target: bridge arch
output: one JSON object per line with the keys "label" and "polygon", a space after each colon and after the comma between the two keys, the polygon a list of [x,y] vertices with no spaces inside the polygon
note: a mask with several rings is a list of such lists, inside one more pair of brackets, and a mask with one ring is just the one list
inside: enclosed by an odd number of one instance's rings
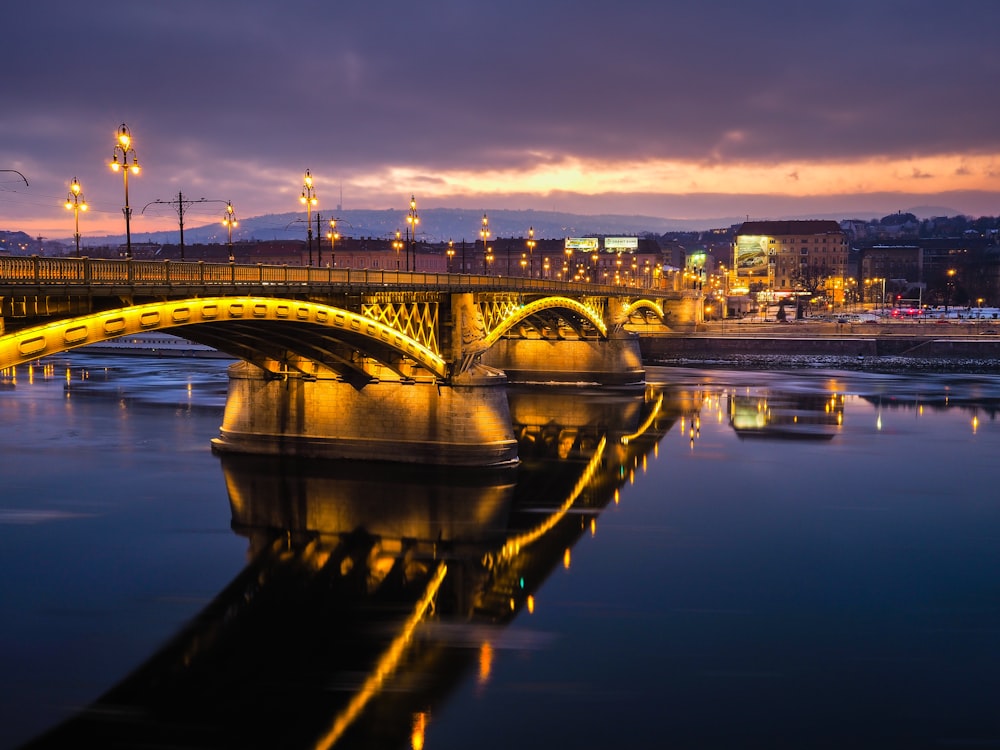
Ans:
{"label": "bridge arch", "polygon": [[215,348],[268,370],[268,362],[279,362],[296,370],[295,357],[309,360],[334,371],[363,374],[363,369],[351,352],[356,349],[407,377],[400,363],[404,358],[436,377],[448,377],[448,365],[440,355],[412,338],[384,324],[348,310],[309,301],[249,296],[182,299],[137,305],[72,318],[20,330],[0,337],[0,369],[90,344],[156,330],[183,329],[186,338]]}
{"label": "bridge arch", "polygon": [[484,349],[491,347],[505,334],[523,321],[547,310],[552,310],[572,313],[592,325],[600,334],[602,338],[606,338],[608,333],[606,324],[599,313],[590,307],[576,300],[559,296],[552,296],[537,299],[517,307],[488,332],[482,343]]}
{"label": "bridge arch", "polygon": [[664,310],[662,305],[650,299],[644,298],[631,301],[622,307],[622,313],[626,319],[632,318],[633,314],[650,312],[658,318],[661,323],[666,324],[666,320],[668,313]]}

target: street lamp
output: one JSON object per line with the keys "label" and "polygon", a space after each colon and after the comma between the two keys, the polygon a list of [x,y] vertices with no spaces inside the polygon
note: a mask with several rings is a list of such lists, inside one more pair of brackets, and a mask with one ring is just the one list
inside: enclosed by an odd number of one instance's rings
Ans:
{"label": "street lamp", "polygon": [[480,235],[482,239],[484,247],[484,272],[486,269],[486,257],[489,251],[487,244],[490,234],[488,216],[484,213],[482,220],[482,228],[480,231]]}
{"label": "street lamp", "polygon": [[533,277],[533,250],[536,244],[534,237],[534,232],[533,227],[529,227],[528,234],[528,239],[526,243],[528,248],[529,260],[529,277]]}
{"label": "street lamp", "polygon": [[406,218],[407,223],[406,270],[410,272],[411,236],[413,244],[412,246],[413,258],[413,270],[415,270],[415,243],[416,227],[419,222],[419,218],[416,212],[416,203],[413,195],[411,195],[410,206],[408,214]]}
{"label": "street lamp", "polygon": [[448,243],[448,248],[446,252],[447,256],[447,271],[449,274],[452,273],[452,264],[455,253],[453,240],[450,239]]}
{"label": "street lamp", "polygon": [[70,186],[70,190],[65,205],[68,210],[73,210],[75,221],[75,236],[76,257],[80,258],[80,244],[79,215],[79,211],[86,211],[88,207],[83,195],[81,186],[75,176]]}
{"label": "street lamp", "polygon": [[330,228],[327,233],[327,237],[330,241],[331,245],[331,267],[336,268],[335,257],[335,241],[341,237],[336,230],[337,219],[331,219],[329,222]]}
{"label": "street lamp", "polygon": [[300,202],[307,207],[307,234],[308,260],[309,266],[312,266],[312,241],[311,210],[318,202],[313,185],[313,179],[309,170],[307,169],[304,175],[303,191],[300,197]]}
{"label": "street lamp", "polygon": [[403,244],[400,238],[401,234],[400,231],[397,230],[395,234],[395,239],[392,244],[393,248],[396,253],[396,259],[397,273],[399,270],[400,262],[399,258],[399,254]]}
{"label": "street lamp", "polygon": [[[126,124],[123,122],[117,133],[117,137],[113,152],[113,157],[109,167],[115,172],[121,170],[123,174],[125,203],[123,210],[126,227],[126,257],[131,259],[132,255],[130,231],[130,222],[131,210],[129,206],[128,187],[128,175],[130,171],[137,175],[140,170],[135,150],[131,144],[131,133]],[[122,158],[119,163],[119,154]]]}
{"label": "street lamp", "polygon": [[229,263],[233,263],[235,259],[234,255],[232,237],[232,231],[234,227],[238,226],[238,222],[235,217],[234,213],[234,209],[231,201],[227,201],[222,222],[227,229],[228,237]]}

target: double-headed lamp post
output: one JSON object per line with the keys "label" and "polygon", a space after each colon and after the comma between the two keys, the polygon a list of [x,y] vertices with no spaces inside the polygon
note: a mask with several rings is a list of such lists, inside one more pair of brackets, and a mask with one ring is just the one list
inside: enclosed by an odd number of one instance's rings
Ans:
{"label": "double-headed lamp post", "polygon": [[330,228],[327,233],[327,237],[330,241],[331,253],[331,268],[336,268],[335,255],[335,241],[341,237],[336,230],[337,219],[330,219],[329,224]]}
{"label": "double-headed lamp post", "polygon": [[[406,218],[407,224],[406,266],[406,271],[415,270],[415,242],[416,230],[419,219],[416,209],[415,197],[411,195],[408,214]],[[410,257],[411,255],[411,246],[413,257],[413,268],[411,269]]]}
{"label": "double-headed lamp post", "polygon": [[81,186],[75,176],[72,181],[65,205],[66,209],[74,211],[75,225],[75,254],[78,259],[80,256],[80,241],[81,237],[79,227],[79,212],[88,210],[88,206],[85,201]]}
{"label": "double-headed lamp post", "polygon": [[484,248],[484,270],[487,266],[487,255],[489,254],[488,241],[490,234],[488,216],[484,213],[482,220],[482,228],[480,231],[480,235],[482,239]]}
{"label": "double-headed lamp post", "polygon": [[529,227],[528,234],[528,239],[526,243],[528,250],[529,259],[528,260],[528,273],[529,277],[533,277],[533,250],[536,244],[533,227]]}
{"label": "double-headed lamp post", "polygon": [[238,226],[238,222],[235,217],[233,205],[230,200],[227,202],[222,221],[223,225],[227,227],[228,239],[229,262],[233,263],[235,259],[234,254],[232,236],[232,231],[234,227]]}
{"label": "double-headed lamp post", "polygon": [[395,239],[392,244],[393,248],[396,253],[396,261],[397,273],[399,270],[400,263],[399,258],[400,249],[402,248],[403,244],[400,238],[401,234],[397,229],[395,235]]}
{"label": "double-headed lamp post", "polygon": [[122,123],[117,132],[113,155],[110,167],[115,172],[121,170],[123,175],[125,203],[123,209],[126,228],[126,258],[132,258],[130,230],[130,222],[131,210],[129,206],[128,177],[130,171],[134,174],[139,174],[140,170],[135,150],[131,144],[131,133],[126,124]]}
{"label": "double-headed lamp post", "polygon": [[447,256],[447,271],[449,274],[452,273],[453,260],[455,253],[453,240],[449,239],[448,248],[446,252]]}
{"label": "double-headed lamp post", "polygon": [[303,190],[299,201],[307,207],[307,234],[308,260],[309,266],[312,266],[312,239],[311,210],[318,202],[313,184],[313,179],[309,170],[307,169],[304,175],[303,182]]}

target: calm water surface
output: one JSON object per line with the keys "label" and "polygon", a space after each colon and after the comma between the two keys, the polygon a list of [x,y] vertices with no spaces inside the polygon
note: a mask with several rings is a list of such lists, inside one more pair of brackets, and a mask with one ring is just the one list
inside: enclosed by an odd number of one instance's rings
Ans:
{"label": "calm water surface", "polygon": [[1000,376],[879,375],[830,371],[754,372],[650,368],[646,391],[513,390],[510,403],[524,463],[515,471],[450,472],[217,457],[208,444],[219,428],[226,387],[225,362],[103,358],[74,355],[0,379],[0,747],[14,747],[41,737],[37,746],[497,748],[1000,747],[1000,424]]}

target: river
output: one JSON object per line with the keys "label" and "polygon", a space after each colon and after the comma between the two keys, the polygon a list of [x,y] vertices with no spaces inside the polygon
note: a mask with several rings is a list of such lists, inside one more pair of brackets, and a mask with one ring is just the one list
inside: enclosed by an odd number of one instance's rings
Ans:
{"label": "river", "polygon": [[0,378],[0,665],[0,747],[98,747],[669,748],[1000,746],[1000,492],[999,374],[874,373],[814,368],[746,372],[724,369],[650,368],[640,390],[513,388],[509,399],[523,463],[514,470],[454,472],[358,463],[309,463],[213,456],[227,386],[224,361],[71,355],[52,358]]}

